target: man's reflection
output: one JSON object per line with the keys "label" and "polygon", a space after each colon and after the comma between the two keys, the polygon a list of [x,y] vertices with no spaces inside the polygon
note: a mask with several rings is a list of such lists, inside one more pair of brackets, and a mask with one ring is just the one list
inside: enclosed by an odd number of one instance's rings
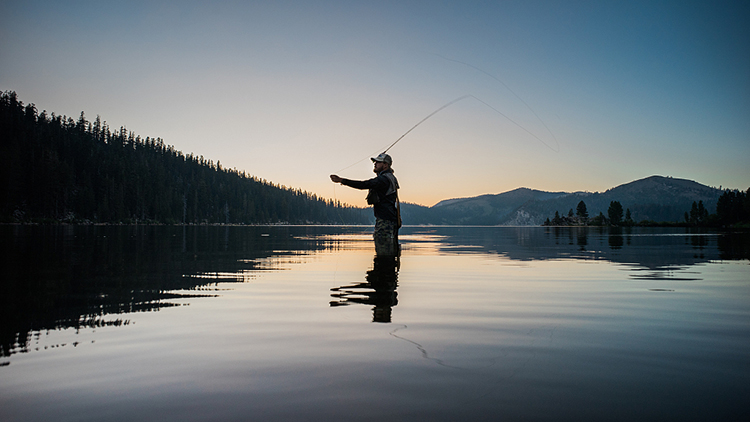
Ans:
{"label": "man's reflection", "polygon": [[391,323],[392,308],[397,305],[397,290],[398,273],[400,266],[400,259],[399,254],[375,254],[373,266],[366,274],[366,281],[343,286],[331,289],[331,296],[337,299],[330,302],[330,306],[343,306],[355,303],[374,305],[373,310],[373,322]]}

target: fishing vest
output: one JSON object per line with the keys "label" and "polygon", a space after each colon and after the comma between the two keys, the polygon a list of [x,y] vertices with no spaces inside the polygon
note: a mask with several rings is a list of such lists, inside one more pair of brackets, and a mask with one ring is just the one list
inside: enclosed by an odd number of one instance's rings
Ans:
{"label": "fishing vest", "polygon": [[[392,171],[380,173],[389,180],[390,184],[388,189],[385,194],[386,197],[390,195],[396,193],[397,195],[397,190],[399,187],[397,180],[394,175]],[[374,205],[382,200],[375,189],[370,189],[367,196],[366,200],[369,205]]]}

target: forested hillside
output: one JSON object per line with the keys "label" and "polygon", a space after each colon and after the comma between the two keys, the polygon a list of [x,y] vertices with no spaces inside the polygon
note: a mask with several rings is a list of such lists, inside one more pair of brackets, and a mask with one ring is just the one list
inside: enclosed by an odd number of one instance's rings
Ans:
{"label": "forested hillside", "polygon": [[306,192],[273,184],[235,169],[224,169],[219,163],[191,154],[184,154],[157,138],[143,138],[122,128],[113,132],[98,116],[93,122],[86,120],[83,111],[78,119],[38,111],[33,104],[24,105],[13,92],[3,92],[0,99],[0,222],[185,223],[219,223],[252,224],[282,223],[367,224],[369,214],[362,209],[323,199]]}

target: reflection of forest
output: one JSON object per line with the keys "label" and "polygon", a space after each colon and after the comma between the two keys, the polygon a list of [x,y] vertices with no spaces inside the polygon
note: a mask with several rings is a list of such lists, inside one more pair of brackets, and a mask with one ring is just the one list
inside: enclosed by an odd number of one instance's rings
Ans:
{"label": "reflection of forest", "polygon": [[336,299],[330,302],[330,306],[343,306],[355,303],[373,305],[373,322],[391,322],[392,308],[397,305],[397,296],[398,272],[400,268],[400,259],[398,255],[375,255],[373,262],[373,268],[366,273],[365,282],[355,283],[331,289],[331,296]]}
{"label": "reflection of forest", "polygon": [[[291,258],[299,253],[295,249],[303,246],[303,252],[322,249],[322,242],[295,239],[287,228],[252,227],[168,226],[0,226],[0,263],[2,267],[2,294],[0,298],[0,357],[27,349],[32,332],[42,330],[128,324],[128,320],[119,316],[109,322],[105,316],[156,310],[176,304],[168,301],[179,298],[214,295],[211,285],[219,281],[243,281],[244,274],[269,268],[267,257],[285,255]],[[315,234],[319,229],[311,228],[301,233]],[[175,293],[176,289],[194,291],[190,293]]]}
{"label": "reflection of forest", "polygon": [[[369,229],[315,226],[299,227],[139,226],[0,226],[0,289],[0,357],[25,350],[33,332],[41,330],[128,324],[123,314],[155,310],[174,305],[173,298],[215,295],[215,282],[245,281],[265,269],[272,269],[298,259],[300,255],[329,248],[351,247],[351,235],[362,241]],[[678,267],[686,267],[715,260],[750,259],[750,234],[709,232],[686,229],[613,229],[586,227],[551,228],[533,227],[435,227],[431,228],[405,227],[401,231],[411,243],[426,239],[448,253],[464,252],[493,254],[515,260],[598,259],[640,267],[640,273],[652,278]],[[398,258],[387,259],[376,256],[363,282],[341,287],[333,292],[337,304],[366,303],[374,306],[374,321],[388,321],[396,299],[399,265]]]}
{"label": "reflection of forest", "polygon": [[485,252],[501,255],[514,260],[587,259],[602,259],[617,263],[634,264],[652,270],[677,266],[689,266],[714,260],[750,259],[750,233],[726,233],[685,228],[614,228],[592,227],[552,227],[548,228],[530,227],[486,227],[481,229],[464,227],[447,227],[440,229],[440,234],[448,236],[444,239],[446,251],[457,252],[477,252],[477,245]]}

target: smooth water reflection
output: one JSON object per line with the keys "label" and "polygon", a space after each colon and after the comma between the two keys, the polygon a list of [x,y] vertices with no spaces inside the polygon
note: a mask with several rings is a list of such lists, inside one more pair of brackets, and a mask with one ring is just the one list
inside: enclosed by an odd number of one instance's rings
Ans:
{"label": "smooth water reflection", "polygon": [[330,306],[343,306],[355,303],[373,305],[373,322],[391,322],[392,308],[398,304],[397,297],[398,273],[400,266],[400,256],[388,254],[384,255],[376,253],[371,270],[368,270],[364,282],[358,282],[331,289],[334,300],[330,302]]}
{"label": "smooth water reflection", "polygon": [[750,391],[750,272],[747,235],[679,230],[626,230],[458,227],[402,229],[400,256],[375,256],[369,228],[353,227],[0,227],[3,241],[2,353],[0,372],[0,420],[379,420],[385,418],[407,420],[747,420]]}

